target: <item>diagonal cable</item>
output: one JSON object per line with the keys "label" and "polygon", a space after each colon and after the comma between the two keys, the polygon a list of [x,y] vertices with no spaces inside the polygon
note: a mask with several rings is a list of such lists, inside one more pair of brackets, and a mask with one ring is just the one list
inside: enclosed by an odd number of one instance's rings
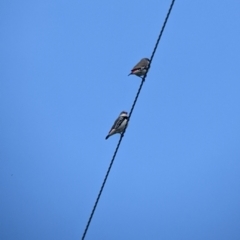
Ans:
{"label": "diagonal cable", "polygon": [[[172,0],[172,1],[165,19],[162,27],[155,45],[154,49],[150,58],[149,66],[144,76],[143,77],[137,93],[130,111],[129,115],[128,124],[129,124],[130,119],[134,109],[139,96],[144,82],[147,76],[147,74],[151,66],[151,63],[153,59],[159,43],[161,38],[167,22],[174,4],[176,0]],[[92,210],[86,226],[84,232],[82,236],[82,240],[84,240],[90,224],[100,198],[106,182],[112,166],[123,138],[124,136],[125,130],[126,132],[127,126],[121,135],[118,143],[116,148],[109,166],[103,182],[101,186],[100,190],[96,199],[94,206]]]}

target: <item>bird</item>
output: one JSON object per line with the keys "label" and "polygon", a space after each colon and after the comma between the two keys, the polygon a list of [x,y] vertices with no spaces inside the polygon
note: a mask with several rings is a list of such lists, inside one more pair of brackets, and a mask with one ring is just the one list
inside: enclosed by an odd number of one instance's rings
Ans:
{"label": "bird", "polygon": [[107,139],[111,136],[117,133],[122,133],[126,127],[127,125],[128,119],[129,117],[127,112],[126,111],[122,111],[118,117],[115,121],[113,125],[105,139]]}
{"label": "bird", "polygon": [[149,66],[150,60],[148,58],[144,58],[142,59],[135,65],[131,71],[131,73],[127,76],[131,75],[135,75],[139,77],[142,77],[146,72]]}

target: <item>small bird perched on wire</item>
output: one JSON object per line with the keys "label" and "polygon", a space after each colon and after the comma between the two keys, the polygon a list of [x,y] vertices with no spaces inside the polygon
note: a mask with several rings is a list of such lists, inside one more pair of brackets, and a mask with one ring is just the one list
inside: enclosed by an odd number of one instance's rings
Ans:
{"label": "small bird perched on wire", "polygon": [[105,139],[107,139],[111,136],[117,133],[122,133],[126,127],[127,125],[128,119],[129,117],[127,112],[126,111],[122,111],[119,116],[115,121],[111,129]]}
{"label": "small bird perched on wire", "polygon": [[148,58],[144,58],[142,59],[135,65],[131,71],[131,73],[127,76],[131,75],[135,75],[139,77],[145,76],[143,75],[146,73],[147,69],[149,66],[150,60]]}

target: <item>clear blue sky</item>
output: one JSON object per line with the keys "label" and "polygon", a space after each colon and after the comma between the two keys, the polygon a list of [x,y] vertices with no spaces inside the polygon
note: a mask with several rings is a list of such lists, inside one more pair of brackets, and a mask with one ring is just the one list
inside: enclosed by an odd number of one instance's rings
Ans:
{"label": "clear blue sky", "polygon": [[[127,76],[131,68],[143,57],[150,57],[151,53],[170,4],[170,0],[124,1],[37,0],[33,1],[1,0],[0,5],[0,113],[0,240],[51,240],[80,239],[120,135],[104,139],[115,119],[122,110],[129,111],[141,80],[134,76]],[[129,125],[88,232],[86,239],[120,240],[124,239],[155,240],[240,240],[240,35],[240,2],[236,0],[223,1],[211,0],[184,1],[176,0],[175,4]]]}

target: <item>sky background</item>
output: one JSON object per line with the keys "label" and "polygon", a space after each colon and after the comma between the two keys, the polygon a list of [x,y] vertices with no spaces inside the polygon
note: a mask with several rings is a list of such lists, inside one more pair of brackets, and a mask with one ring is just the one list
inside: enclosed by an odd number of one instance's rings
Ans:
{"label": "sky background", "polygon": [[[0,5],[0,170],[0,240],[50,240],[81,239],[85,227],[120,135],[114,135],[106,141],[105,137],[116,118],[122,110],[130,110],[141,80],[134,76],[127,76],[131,69],[141,58],[150,56],[169,7],[170,0],[124,1],[37,0],[33,1],[1,0]],[[86,237],[86,239],[120,240],[124,239],[211,240],[240,240],[240,35],[240,2],[236,0],[222,1],[212,0],[176,1],[139,98]]]}

